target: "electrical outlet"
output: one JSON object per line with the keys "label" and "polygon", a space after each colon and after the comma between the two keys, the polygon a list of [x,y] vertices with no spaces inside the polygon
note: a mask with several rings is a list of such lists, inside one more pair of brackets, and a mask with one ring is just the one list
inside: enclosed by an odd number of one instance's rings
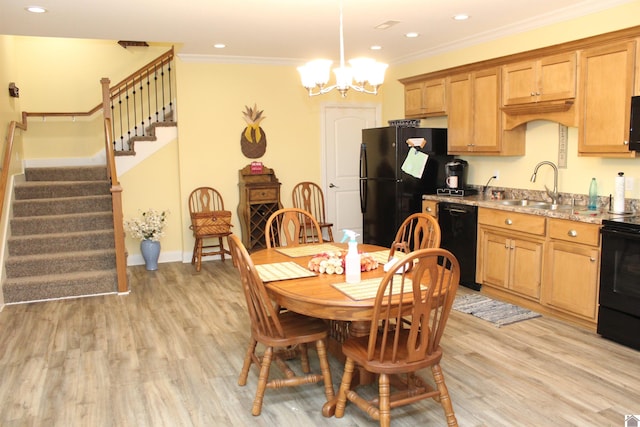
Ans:
{"label": "electrical outlet", "polygon": [[494,175],[496,180],[499,180],[500,176],[500,174],[499,170],[494,170],[493,175]]}

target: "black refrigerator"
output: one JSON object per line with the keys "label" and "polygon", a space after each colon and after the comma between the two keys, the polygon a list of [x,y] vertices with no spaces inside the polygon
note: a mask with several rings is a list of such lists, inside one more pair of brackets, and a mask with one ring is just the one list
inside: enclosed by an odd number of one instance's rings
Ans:
{"label": "black refrigerator", "polygon": [[[421,212],[422,194],[435,194],[437,188],[443,187],[445,182],[445,164],[455,157],[447,155],[447,129],[390,126],[362,130],[362,141],[360,153],[360,203],[363,216],[363,243],[389,247],[401,223],[411,214]],[[417,159],[423,160],[426,154],[426,161],[423,168],[415,166],[415,162],[407,161],[408,156],[413,156]]]}

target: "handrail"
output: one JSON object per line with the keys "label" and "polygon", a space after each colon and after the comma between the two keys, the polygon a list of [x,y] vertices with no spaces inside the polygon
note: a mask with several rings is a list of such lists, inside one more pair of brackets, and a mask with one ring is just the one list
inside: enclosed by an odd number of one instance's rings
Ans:
{"label": "handrail", "polygon": [[102,94],[102,106],[104,118],[104,127],[105,149],[107,168],[107,176],[111,183],[110,191],[112,195],[112,204],[114,235],[114,239],[116,262],[117,287],[119,293],[123,293],[128,292],[129,288],[127,274],[125,235],[123,222],[122,193],[123,189],[118,180],[114,152],[111,146],[112,136],[110,101],[110,93],[109,88],[110,80],[107,78],[101,78]]}
{"label": "handrail", "polygon": [[13,152],[13,144],[14,142],[16,129],[27,130],[27,124],[26,117],[23,112],[22,117],[22,122],[12,121],[10,122],[7,135],[7,140],[5,146],[0,179],[0,218],[2,218],[5,197],[6,195],[6,190],[9,178],[9,172],[10,164]]}
{"label": "handrail", "polygon": [[142,80],[137,77],[140,76],[145,72],[149,72],[157,70],[157,64],[163,64],[172,60],[174,56],[174,46],[171,49],[162,55],[150,62],[146,65],[140,68],[135,72],[129,75],[129,76],[110,88],[111,99],[114,99],[120,91],[130,85],[132,80],[134,85]]}

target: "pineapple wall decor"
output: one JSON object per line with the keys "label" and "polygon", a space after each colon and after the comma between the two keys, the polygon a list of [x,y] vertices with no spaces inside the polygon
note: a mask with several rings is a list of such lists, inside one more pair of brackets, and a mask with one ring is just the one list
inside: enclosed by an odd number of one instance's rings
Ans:
{"label": "pineapple wall decor", "polygon": [[265,119],[263,115],[263,110],[258,111],[257,107],[254,103],[253,109],[245,105],[245,110],[243,113],[243,117],[247,124],[247,126],[241,134],[241,149],[243,154],[248,158],[254,159],[263,156],[266,150],[266,143],[267,145],[266,135],[260,126],[261,121]]}

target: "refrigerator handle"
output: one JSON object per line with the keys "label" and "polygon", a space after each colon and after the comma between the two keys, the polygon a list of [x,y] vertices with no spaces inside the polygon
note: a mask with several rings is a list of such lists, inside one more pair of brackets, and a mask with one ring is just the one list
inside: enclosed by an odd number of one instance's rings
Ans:
{"label": "refrigerator handle", "polygon": [[359,173],[359,177],[362,178],[368,178],[367,164],[366,145],[363,143],[361,143],[360,152]]}
{"label": "refrigerator handle", "polygon": [[359,178],[359,191],[360,199],[361,213],[365,213],[366,204],[367,198],[367,176],[368,176],[366,156],[366,145],[362,142],[360,150]]}

